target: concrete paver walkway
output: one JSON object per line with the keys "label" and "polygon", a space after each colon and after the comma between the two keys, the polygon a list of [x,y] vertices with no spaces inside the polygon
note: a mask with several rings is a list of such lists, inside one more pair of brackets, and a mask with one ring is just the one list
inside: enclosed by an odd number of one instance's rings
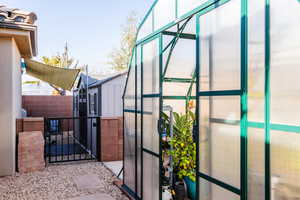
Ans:
{"label": "concrete paver walkway", "polygon": [[86,174],[88,175],[77,176],[73,178],[73,180],[76,185],[78,190],[90,190],[94,189],[103,188],[104,186],[103,184],[98,177],[97,174]]}
{"label": "concrete paver walkway", "polygon": [[113,198],[109,195],[100,193],[98,194],[88,195],[86,196],[78,197],[70,199],[71,200],[114,200],[114,198]]}

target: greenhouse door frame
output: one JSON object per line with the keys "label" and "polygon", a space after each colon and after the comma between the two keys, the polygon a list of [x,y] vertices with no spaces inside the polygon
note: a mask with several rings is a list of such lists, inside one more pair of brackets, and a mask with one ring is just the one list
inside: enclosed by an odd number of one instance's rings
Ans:
{"label": "greenhouse door frame", "polygon": [[[162,35],[158,34],[146,40],[139,44],[136,48],[140,47],[141,51],[141,64],[141,116],[140,120],[141,126],[141,161],[140,165],[141,169],[140,185],[141,185],[140,191],[141,195],[141,199],[143,199],[143,193],[144,189],[143,185],[144,177],[143,178],[144,169],[143,154],[146,153],[156,158],[158,158],[159,172],[159,178],[158,176],[159,182],[159,199],[162,199],[161,174],[162,161],[161,140],[160,134],[158,129],[159,128],[153,130],[158,134],[159,138],[159,152],[157,153],[150,150],[145,147],[144,146],[143,138],[144,136],[144,122],[143,118],[146,111],[144,111],[144,99],[157,99],[159,102],[159,118],[157,122],[157,126],[155,127],[158,127],[158,124],[162,117],[161,113],[162,107],[162,85],[161,81],[162,67],[162,58],[161,54],[162,48]],[[152,42],[157,42],[157,50],[156,55],[158,55],[159,60],[158,81],[159,89],[158,93],[144,94],[144,75],[143,77],[144,71],[144,45],[151,43]]]}
{"label": "greenhouse door frame", "polygon": [[[159,185],[157,185],[159,191],[159,195],[158,199],[162,199],[162,169],[163,165],[162,154],[162,139],[161,134],[159,130],[159,125],[162,119],[163,105],[163,99],[187,100],[188,96],[163,96],[163,82],[181,82],[190,83],[191,85],[195,84],[194,79],[166,78],[164,76],[163,68],[168,66],[167,63],[164,67],[163,58],[164,54],[166,54],[168,48],[175,48],[177,41],[175,40],[183,39],[187,39],[196,41],[196,35],[192,34],[186,34],[182,33],[185,26],[183,28],[178,30],[178,32],[174,32],[164,31],[145,40],[137,45],[136,45],[133,58],[136,64],[131,66],[135,68],[135,103],[135,111],[129,110],[124,109],[124,112],[135,112],[135,145],[136,143],[135,152],[135,191],[133,191],[125,185],[123,188],[129,192],[134,198],[139,199],[143,199],[143,183],[144,179],[143,174],[144,168],[143,157],[143,153],[146,153],[157,158],[158,158],[159,172]],[[143,144],[143,138],[144,134],[143,127],[144,126],[143,117],[146,111],[144,109],[144,99],[155,99],[159,100],[159,117],[157,123],[157,129],[153,130],[156,131],[159,137],[159,152],[157,153],[150,150],[146,148]],[[144,94],[144,79],[143,75],[144,71],[144,55],[143,57],[144,49],[144,45],[154,41],[158,42],[157,47],[157,54],[159,61],[159,68],[158,79],[159,89],[158,93]],[[163,41],[163,36],[165,35],[174,36],[173,40],[164,48]],[[138,177],[138,144],[139,142],[141,146],[140,151],[140,177]],[[141,68],[141,81],[142,82],[138,83],[137,72],[138,74],[138,64]],[[137,105],[138,99],[136,94],[141,94],[141,106],[140,111]],[[141,141],[138,141],[138,122],[141,126],[141,134],[140,132]],[[137,62],[137,54],[140,54],[140,63]],[[138,121],[137,114],[141,114],[140,121]],[[140,179],[140,188],[138,188],[138,179]],[[169,56],[172,57],[172,49]],[[140,92],[137,86],[140,84]],[[139,195],[137,191],[140,191],[140,195]],[[195,95],[193,98],[196,99]]]}
{"label": "greenhouse door frame", "polygon": [[[196,141],[197,151],[196,156],[197,154],[197,181],[196,185],[197,200],[201,200],[201,191],[199,191],[200,182],[199,179],[201,179],[218,186],[225,190],[240,196],[240,200],[247,200],[248,183],[247,154],[247,129],[248,123],[247,118],[248,82],[247,77],[248,79],[248,0],[240,0],[240,8],[240,44],[240,89],[228,90],[222,90],[200,91],[200,72],[201,68],[200,63],[200,50],[200,35],[201,31],[200,18],[213,10],[220,8],[225,4],[233,0],[220,0],[202,10],[196,15],[196,89],[197,93],[196,98],[196,115],[197,137]],[[240,189],[234,186],[212,177],[207,174],[200,172],[200,166],[199,155],[201,154],[200,150],[199,137],[200,131],[199,129],[200,125],[199,121],[201,117],[200,104],[200,97],[216,97],[219,96],[223,96],[239,97],[240,101],[240,122],[239,120],[240,128]]]}
{"label": "greenhouse door frame", "polygon": [[[160,33],[156,35],[143,41],[135,46],[133,53],[132,59],[134,59],[134,66],[131,59],[131,68],[135,67],[134,68],[135,86],[135,100],[134,98],[135,106],[135,110],[131,110],[125,109],[123,101],[123,112],[135,113],[135,126],[134,130],[135,134],[135,153],[134,188],[135,192],[127,186],[126,183],[122,186],[133,198],[138,199],[143,199],[143,170],[144,172],[143,163],[143,154],[146,153],[154,157],[158,158],[159,166],[161,162],[161,149],[159,145],[159,152],[157,153],[151,150],[144,147],[143,142],[143,117],[146,112],[143,105],[144,103],[144,99],[157,99],[159,102],[159,110],[161,110],[162,98],[162,91],[160,75],[161,73],[161,43],[162,37]],[[143,53],[143,46],[153,41],[157,40],[157,55],[159,59],[159,73],[155,76],[157,76],[157,84],[159,85],[159,89],[158,93],[144,94],[143,85],[144,87],[144,80],[143,75],[144,71],[143,68],[144,64]],[[156,178],[158,178],[159,182],[159,199],[163,198],[162,197],[161,184],[161,180],[160,176]],[[140,142],[138,139],[138,123],[140,123]],[[138,82],[138,67],[140,64],[140,82]],[[140,109],[137,104],[139,99],[137,97],[138,94],[140,94]],[[154,127],[156,128],[152,131],[156,131],[160,139],[160,135],[158,132],[158,128]],[[140,151],[140,162],[138,164],[138,151]],[[138,165],[140,164],[140,176],[139,177],[138,170]],[[140,58],[139,62],[137,62],[137,54],[139,54]],[[138,122],[138,114],[141,114],[140,119]],[[159,112],[159,121],[161,117],[161,112],[157,111]],[[140,149],[138,149],[138,144],[140,144]],[[159,174],[161,174],[161,169],[159,169]],[[137,185],[140,180],[140,186]]]}

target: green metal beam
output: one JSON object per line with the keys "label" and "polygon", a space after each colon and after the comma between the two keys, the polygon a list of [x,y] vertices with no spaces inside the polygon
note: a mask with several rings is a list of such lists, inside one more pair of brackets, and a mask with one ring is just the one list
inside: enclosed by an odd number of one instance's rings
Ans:
{"label": "green metal beam", "polygon": [[143,94],[142,97],[145,98],[159,98],[160,96],[160,94]]}
{"label": "green metal beam", "polygon": [[[187,97],[185,96],[163,96],[163,99],[176,100],[187,100]],[[191,96],[191,99],[196,99],[196,96]]]}
{"label": "green metal beam", "polygon": [[241,87],[242,93],[241,98],[241,111],[240,115],[241,119],[240,130],[241,131],[240,136],[241,147],[240,154],[240,180],[241,196],[241,200],[248,200],[248,129],[247,125],[248,119],[248,0],[241,0],[241,57],[241,71],[240,75],[241,79]]}
{"label": "green metal beam", "polygon": [[164,78],[163,81],[166,82],[170,82],[185,83],[190,83],[194,80],[193,79],[185,78]]}
{"label": "green metal beam", "polygon": [[[300,133],[300,126],[296,126],[281,124],[273,124],[273,123],[269,125],[269,128],[270,130],[279,131],[290,133]],[[238,120],[231,120],[215,118],[209,118],[210,122],[215,123],[230,125],[240,125],[240,121]],[[266,126],[268,126],[264,123],[260,122],[248,121],[248,127],[250,128],[254,128],[265,129]]]}
{"label": "green metal beam", "polygon": [[191,98],[191,94],[193,85],[195,82],[196,76],[196,72],[193,73],[192,82],[191,80],[190,85],[188,91],[186,95],[187,99],[186,100],[186,111],[188,111],[188,104]]}
{"label": "green metal beam", "polygon": [[265,200],[271,200],[271,173],[270,148],[270,128],[271,130],[270,121],[270,0],[265,0],[265,156]]}
{"label": "green metal beam", "polygon": [[[196,133],[195,141],[196,145],[196,172],[200,171],[199,154],[200,156],[200,146],[199,142],[200,134],[199,126],[200,116],[199,117],[200,113],[199,104],[200,106],[199,100],[199,96],[198,91],[200,91],[200,24],[199,15],[197,15],[196,18],[196,67],[195,71],[196,79],[196,106],[195,110],[196,116],[195,124],[193,128],[195,129]],[[200,182],[198,177],[196,180],[196,200],[200,200]]]}
{"label": "green metal beam", "polygon": [[212,183],[221,187],[238,195],[242,194],[241,193],[241,191],[237,188],[221,181],[214,178],[203,173],[199,172],[197,174],[199,177],[204,179]]}
{"label": "green metal beam", "polygon": [[[163,199],[162,198],[163,189],[162,191],[163,184],[163,152],[162,147],[163,149],[162,133],[160,132],[158,132],[159,136],[159,199]],[[163,95],[163,77],[165,76],[162,76],[163,66],[163,35],[161,34],[159,34],[160,38],[159,36],[159,91],[160,97]],[[159,120],[163,119],[162,118],[163,106],[163,100],[162,98],[159,98]],[[155,130],[158,131],[160,130]],[[158,123],[157,125],[159,125]]]}
{"label": "green metal beam", "polygon": [[203,96],[238,96],[242,94],[242,91],[240,90],[227,90],[223,91],[206,91],[198,92],[198,93],[200,97]]}
{"label": "green metal beam", "polygon": [[[196,39],[196,35],[195,34],[181,33],[180,33],[178,37],[180,38],[187,39],[195,40]],[[176,32],[166,31],[161,32],[165,35],[176,36],[177,34]]]}
{"label": "green metal beam", "polygon": [[145,148],[142,149],[142,150],[147,153],[158,158],[159,158],[159,154],[156,153],[152,151]]}

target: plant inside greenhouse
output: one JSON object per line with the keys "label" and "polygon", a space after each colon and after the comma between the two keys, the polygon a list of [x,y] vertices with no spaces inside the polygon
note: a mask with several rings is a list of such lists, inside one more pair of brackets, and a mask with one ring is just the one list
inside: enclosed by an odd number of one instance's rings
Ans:
{"label": "plant inside greenhouse", "polygon": [[192,111],[188,110],[185,114],[179,114],[175,112],[172,112],[169,114],[174,116],[174,123],[173,120],[173,116],[169,117],[168,114],[163,113],[163,117],[164,121],[162,133],[163,163],[163,180],[166,180],[163,183],[163,195],[165,194],[174,193],[177,197],[177,199],[183,199],[186,195],[184,191],[185,187],[187,188],[190,197],[195,199],[195,195],[196,187],[195,189],[196,173],[196,144],[194,140],[192,131],[195,120],[195,115]]}
{"label": "plant inside greenhouse", "polygon": [[[203,200],[275,200],[300,198],[300,189],[297,185],[300,180],[300,170],[299,165],[300,153],[299,142],[300,124],[297,120],[300,110],[298,105],[299,93],[299,55],[300,43],[298,39],[300,28],[296,19],[300,18],[300,4],[298,0],[252,0],[156,0],[139,26],[135,45],[133,49],[124,96],[124,179],[122,188],[135,199],[152,200],[173,200],[180,199]],[[290,12],[282,12],[283,8]]]}

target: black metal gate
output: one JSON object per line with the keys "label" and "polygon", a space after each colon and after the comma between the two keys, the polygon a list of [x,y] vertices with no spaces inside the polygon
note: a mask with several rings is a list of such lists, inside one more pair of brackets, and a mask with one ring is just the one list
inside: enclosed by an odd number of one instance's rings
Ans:
{"label": "black metal gate", "polygon": [[100,129],[101,123],[100,117],[72,117],[68,118],[45,118],[45,129],[44,133],[45,139],[45,156],[48,163],[66,162],[73,161],[90,160],[97,159],[101,158],[100,152],[101,138],[101,133]]}

